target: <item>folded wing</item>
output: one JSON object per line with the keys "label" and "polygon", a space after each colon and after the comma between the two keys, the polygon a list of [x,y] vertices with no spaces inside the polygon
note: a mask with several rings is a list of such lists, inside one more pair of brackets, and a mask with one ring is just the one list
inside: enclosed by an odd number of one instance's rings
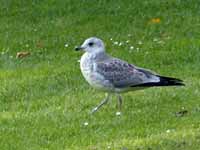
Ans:
{"label": "folded wing", "polygon": [[119,88],[123,88],[136,86],[148,83],[156,83],[160,81],[159,77],[153,73],[151,71],[140,68],[121,60],[116,58],[110,58],[110,59],[98,62],[95,67],[95,71],[102,75],[103,77],[111,83],[112,83],[114,87]]}

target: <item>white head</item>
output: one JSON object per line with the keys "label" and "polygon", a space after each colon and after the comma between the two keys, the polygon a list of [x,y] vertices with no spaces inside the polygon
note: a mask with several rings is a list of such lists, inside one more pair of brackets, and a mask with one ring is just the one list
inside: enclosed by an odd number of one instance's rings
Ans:
{"label": "white head", "polygon": [[76,47],[75,50],[82,50],[89,53],[96,53],[103,52],[105,51],[105,47],[103,41],[100,39],[95,37],[91,37],[91,38],[86,39],[83,44],[79,47]]}

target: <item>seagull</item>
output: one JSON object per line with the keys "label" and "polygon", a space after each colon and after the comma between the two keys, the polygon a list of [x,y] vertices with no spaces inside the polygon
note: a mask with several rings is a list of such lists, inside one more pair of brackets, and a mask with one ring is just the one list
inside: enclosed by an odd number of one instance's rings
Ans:
{"label": "seagull", "polygon": [[102,100],[100,104],[95,107],[91,112],[92,113],[96,112],[98,109],[108,102],[111,94],[116,94],[118,98],[118,106],[121,111],[122,101],[121,93],[132,91],[139,90],[152,87],[169,86],[185,86],[182,80],[175,78],[162,76],[155,73],[149,70],[142,68],[138,67],[123,60],[111,56],[106,53],[105,46],[102,40],[96,37],[91,37],[86,39],[80,47],[75,48],[76,51],[81,51],[79,50],[86,52],[82,56],[80,61],[80,65],[81,71],[84,77],[89,84],[93,87],[102,91],[106,92],[106,97]]}

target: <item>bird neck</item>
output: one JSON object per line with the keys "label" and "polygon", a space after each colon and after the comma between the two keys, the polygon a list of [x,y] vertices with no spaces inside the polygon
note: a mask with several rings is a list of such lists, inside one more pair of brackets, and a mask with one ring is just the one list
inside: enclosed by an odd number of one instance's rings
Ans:
{"label": "bird neck", "polygon": [[92,58],[92,59],[96,59],[101,58],[107,56],[106,52],[104,51],[97,51],[93,52],[92,53],[90,52],[85,52],[88,54],[86,55]]}

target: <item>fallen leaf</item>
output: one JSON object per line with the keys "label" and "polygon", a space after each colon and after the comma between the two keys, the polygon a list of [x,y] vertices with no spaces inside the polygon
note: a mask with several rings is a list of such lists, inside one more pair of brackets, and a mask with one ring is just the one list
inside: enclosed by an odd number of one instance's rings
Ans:
{"label": "fallen leaf", "polygon": [[159,18],[152,18],[150,21],[150,23],[160,23],[161,21],[161,19]]}
{"label": "fallen leaf", "polygon": [[177,116],[175,117],[182,117],[188,113],[188,111],[186,110],[182,110],[178,112],[177,111],[175,115]]}
{"label": "fallen leaf", "polygon": [[26,57],[30,55],[30,52],[17,52],[16,57],[17,58],[22,58]]}

